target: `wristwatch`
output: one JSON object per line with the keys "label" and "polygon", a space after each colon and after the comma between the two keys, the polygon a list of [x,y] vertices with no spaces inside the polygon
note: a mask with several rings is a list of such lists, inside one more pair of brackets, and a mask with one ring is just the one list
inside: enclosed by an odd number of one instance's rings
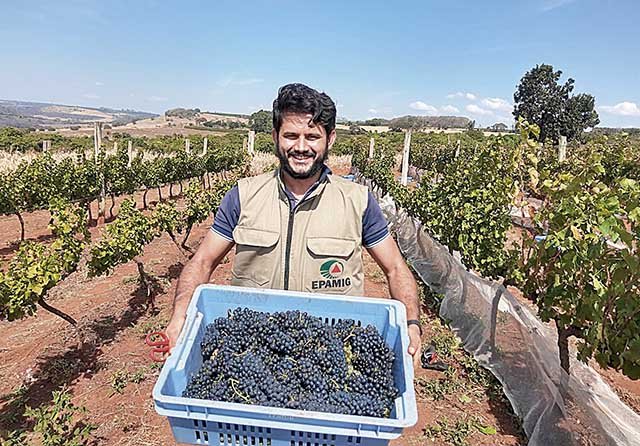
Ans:
{"label": "wristwatch", "polygon": [[419,332],[422,337],[422,330],[420,321],[416,319],[411,319],[413,320],[407,320],[407,326],[414,325],[415,325],[419,328]]}

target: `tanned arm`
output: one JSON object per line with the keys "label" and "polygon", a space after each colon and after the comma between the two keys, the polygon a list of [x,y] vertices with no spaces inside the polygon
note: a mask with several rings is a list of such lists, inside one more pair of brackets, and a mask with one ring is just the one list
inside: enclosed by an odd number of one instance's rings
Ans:
{"label": "tanned arm", "polygon": [[[405,305],[407,314],[407,319],[420,319],[420,307],[418,291],[416,282],[403,257],[401,254],[393,237],[389,236],[388,237],[368,250],[369,253],[382,269],[386,276],[388,282],[390,294],[392,298],[400,301]],[[413,324],[408,327],[410,341],[408,353],[413,355],[415,365],[420,357],[421,341],[419,328]]]}
{"label": "tanned arm", "polygon": [[193,256],[184,267],[180,275],[177,286],[173,307],[173,313],[166,330],[166,333],[170,341],[170,347],[174,348],[186,318],[186,312],[191,298],[197,286],[208,282],[212,273],[235,243],[230,242],[211,231],[209,231]]}

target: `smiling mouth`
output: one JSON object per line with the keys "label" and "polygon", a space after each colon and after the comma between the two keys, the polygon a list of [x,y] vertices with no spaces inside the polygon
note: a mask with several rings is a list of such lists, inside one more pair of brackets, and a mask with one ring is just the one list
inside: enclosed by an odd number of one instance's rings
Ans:
{"label": "smiling mouth", "polygon": [[300,161],[312,158],[314,158],[314,154],[312,153],[292,153],[288,155],[289,157],[294,159]]}

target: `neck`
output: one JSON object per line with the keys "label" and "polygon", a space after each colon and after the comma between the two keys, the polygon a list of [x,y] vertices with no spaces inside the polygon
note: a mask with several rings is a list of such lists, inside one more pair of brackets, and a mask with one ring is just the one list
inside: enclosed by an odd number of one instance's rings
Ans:
{"label": "neck", "polygon": [[284,171],[282,171],[282,179],[285,186],[290,192],[296,196],[300,196],[304,195],[315,182],[317,182],[320,177],[322,170],[312,176],[306,179],[297,179],[292,177]]}

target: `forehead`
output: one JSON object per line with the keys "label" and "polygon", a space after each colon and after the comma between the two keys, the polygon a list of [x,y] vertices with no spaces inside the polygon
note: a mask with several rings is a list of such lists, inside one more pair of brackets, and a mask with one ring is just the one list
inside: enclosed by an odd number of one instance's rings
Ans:
{"label": "forehead", "polygon": [[289,112],[282,114],[282,123],[280,131],[283,132],[303,132],[307,133],[311,132],[324,134],[325,130],[323,126],[315,123],[312,121],[313,115],[311,114]]}

